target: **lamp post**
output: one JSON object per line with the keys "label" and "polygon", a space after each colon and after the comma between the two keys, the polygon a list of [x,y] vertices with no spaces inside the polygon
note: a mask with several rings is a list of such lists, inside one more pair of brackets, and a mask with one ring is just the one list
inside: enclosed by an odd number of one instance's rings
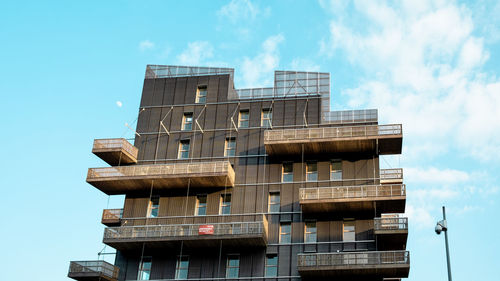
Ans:
{"label": "lamp post", "polygon": [[443,212],[443,220],[437,222],[437,224],[435,228],[435,232],[439,235],[443,230],[444,232],[445,237],[446,255],[447,259],[448,279],[450,281],[452,281],[451,272],[449,249],[447,231],[448,230],[447,225],[445,210],[445,209],[444,205],[442,208]]}

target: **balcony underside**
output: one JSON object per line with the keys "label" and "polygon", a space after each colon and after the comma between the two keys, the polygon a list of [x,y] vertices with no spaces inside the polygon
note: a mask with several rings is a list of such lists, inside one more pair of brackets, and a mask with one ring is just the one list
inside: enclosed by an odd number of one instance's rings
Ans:
{"label": "balcony underside", "polygon": [[266,152],[270,155],[301,155],[303,146],[304,150],[304,154],[342,153],[377,153],[377,148],[379,154],[383,155],[388,154],[401,154],[402,144],[402,135],[385,135],[381,136],[356,137],[336,138],[331,138],[296,140],[274,141],[265,141]]}
{"label": "balcony underside", "polygon": [[93,149],[92,151],[93,153],[104,161],[112,166],[122,165],[129,164],[133,164],[137,163],[137,159],[133,156],[124,150],[120,150],[100,149]]}
{"label": "balcony underside", "polygon": [[320,278],[343,277],[349,277],[349,280],[355,280],[355,278],[361,278],[380,277],[391,278],[408,277],[410,268],[409,264],[383,264],[379,265],[346,265],[338,266],[340,265],[330,266],[299,266],[298,270],[302,278]]}
{"label": "balcony underside", "polygon": [[160,176],[156,175],[150,176],[123,176],[92,179],[87,178],[87,182],[108,195],[122,194],[130,192],[150,192],[152,184],[155,190],[176,188],[199,187],[207,188],[220,187],[232,187],[234,184],[234,178],[232,178],[226,173],[201,173],[199,174],[191,174],[187,176],[179,175],[168,175]]}
{"label": "balcony underside", "polygon": [[203,235],[191,237],[148,238],[126,239],[103,239],[103,243],[120,251],[133,251],[142,249],[144,243],[146,248],[154,249],[161,248],[167,248],[176,249],[180,247],[181,241],[183,242],[183,247],[190,248],[215,248],[220,247],[221,240],[224,247],[239,248],[262,247],[266,246],[267,242],[267,237],[263,234],[258,235]]}
{"label": "balcony underside", "polygon": [[116,281],[117,279],[108,276],[99,272],[70,272],[69,274],[68,272],[68,277],[79,281]]}
{"label": "balcony underside", "polygon": [[300,204],[303,212],[306,213],[342,212],[353,212],[374,211],[376,210],[377,214],[386,213],[404,213],[405,208],[406,196],[393,196],[391,197],[356,198],[328,199],[306,200],[300,200]]}
{"label": "balcony underside", "polygon": [[407,241],[408,234],[408,230],[375,230],[374,233],[376,237],[378,248],[378,250],[384,251],[401,250],[405,250]]}

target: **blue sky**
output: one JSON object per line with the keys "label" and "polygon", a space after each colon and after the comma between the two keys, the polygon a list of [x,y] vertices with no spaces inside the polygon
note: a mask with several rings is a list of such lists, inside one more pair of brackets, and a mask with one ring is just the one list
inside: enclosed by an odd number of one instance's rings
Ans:
{"label": "blue sky", "polygon": [[403,167],[408,191],[407,214],[410,219],[409,248],[412,266],[409,280],[445,280],[446,272],[443,236],[434,235],[434,223],[441,218],[441,205],[447,205],[454,280],[498,280],[500,243],[497,242],[500,186],[499,180],[500,132],[500,4],[495,1],[294,1],[43,1],[5,2],[0,10],[0,89],[2,109],[2,168],[1,186],[4,191],[0,203],[3,225],[0,237],[4,253],[0,258],[4,280],[66,280],[69,260],[95,259],[102,248],[103,226],[99,224],[102,208],[122,206],[123,197],[109,198],[84,182],[87,168],[103,166],[102,162],[90,153],[93,138],[132,136],[123,123],[132,123],[136,119],[146,64],[222,66],[235,68],[235,84],[238,88],[272,86],[273,71],[277,69],[331,72],[332,110],[378,108],[381,123],[403,123],[404,151],[402,156],[384,157],[380,162],[383,167]]}

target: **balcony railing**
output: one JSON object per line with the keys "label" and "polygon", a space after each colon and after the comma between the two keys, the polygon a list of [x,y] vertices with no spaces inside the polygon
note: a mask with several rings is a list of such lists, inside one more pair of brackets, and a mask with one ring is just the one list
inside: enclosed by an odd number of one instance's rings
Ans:
{"label": "balcony railing", "polygon": [[234,185],[234,171],[228,161],[216,161],[212,162],[181,163],[169,164],[141,165],[98,168],[89,168],[86,181],[108,194],[119,194],[128,191],[149,190],[154,180],[154,188],[165,188],[186,187],[189,185],[192,187],[228,187]]}
{"label": "balcony railing", "polygon": [[96,261],[71,261],[69,271],[67,276],[76,280],[85,280],[92,277],[98,278],[102,278],[104,280],[117,280],[119,272],[119,268],[107,262],[100,260]]}
{"label": "balcony railing", "polygon": [[123,209],[104,209],[103,211],[102,218],[101,222],[106,225],[115,225],[120,223],[123,213]]}
{"label": "balcony railing", "polygon": [[375,218],[374,221],[374,230],[377,231],[404,230],[408,231],[408,218],[406,217],[382,217],[380,218]]}
{"label": "balcony railing", "polygon": [[114,138],[112,139],[95,139],[93,145],[92,152],[99,157],[111,165],[126,164],[136,163],[137,161],[138,149],[123,138]]}
{"label": "balcony railing", "polygon": [[403,180],[403,169],[399,168],[396,168],[392,169],[380,169],[380,179],[381,183],[394,183],[399,182],[400,184]]}
{"label": "balcony railing", "polygon": [[298,254],[298,267],[333,267],[337,266],[341,267],[350,266],[354,269],[358,266],[366,266],[373,265],[377,266],[398,265],[410,265],[410,257],[408,251],[375,251],[371,252],[354,252],[330,253]]}
{"label": "balcony railing", "polygon": [[299,196],[300,200],[322,200],[337,199],[360,198],[392,197],[397,197],[406,196],[405,184],[394,184],[392,185],[371,185],[349,186],[328,187],[308,188],[299,188]]}

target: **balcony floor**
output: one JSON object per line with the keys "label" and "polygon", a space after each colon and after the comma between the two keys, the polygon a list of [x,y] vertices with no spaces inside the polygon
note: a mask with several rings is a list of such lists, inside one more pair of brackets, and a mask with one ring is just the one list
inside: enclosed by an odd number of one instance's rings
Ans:
{"label": "balcony floor", "polygon": [[79,281],[114,281],[118,280],[108,276],[107,276],[98,272],[72,272],[68,274],[68,277]]}
{"label": "balcony floor", "polygon": [[[409,264],[389,264],[383,265],[356,265],[334,266],[308,266],[298,267],[298,270],[302,278],[327,278],[338,277],[361,278],[365,281],[371,277],[390,278],[408,277],[410,268]],[[354,280],[353,278],[348,280]]]}
{"label": "balcony floor", "polygon": [[308,213],[318,213],[341,212],[350,212],[377,211],[378,214],[383,213],[404,213],[405,208],[406,196],[394,196],[390,197],[381,197],[359,198],[326,199],[310,200],[300,200],[300,204],[303,212]]}

